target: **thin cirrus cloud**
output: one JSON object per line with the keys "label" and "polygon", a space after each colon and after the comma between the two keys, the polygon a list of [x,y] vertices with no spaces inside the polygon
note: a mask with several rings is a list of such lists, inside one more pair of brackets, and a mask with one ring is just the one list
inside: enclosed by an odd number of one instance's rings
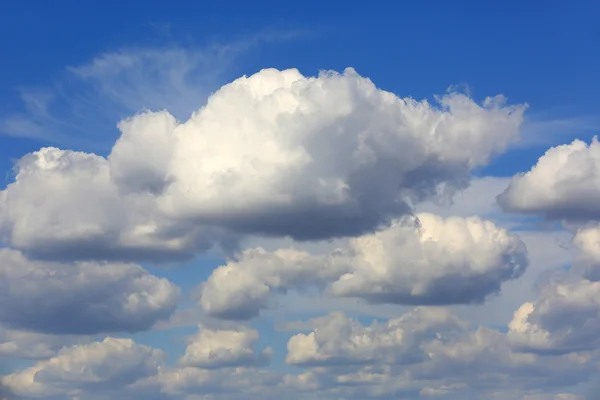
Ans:
{"label": "thin cirrus cloud", "polygon": [[118,131],[114,129],[116,121],[146,110],[168,110],[179,119],[186,119],[204,103],[210,94],[219,88],[234,72],[236,63],[250,51],[261,45],[274,45],[312,37],[309,32],[301,30],[287,30],[283,32],[267,29],[257,33],[226,42],[211,42],[193,47],[171,44],[161,47],[124,47],[118,50],[102,53],[85,63],[69,66],[51,85],[34,87],[20,86],[17,91],[23,107],[21,112],[0,115],[0,135],[36,139],[44,142],[65,144],[82,148],[105,151],[109,149]]}

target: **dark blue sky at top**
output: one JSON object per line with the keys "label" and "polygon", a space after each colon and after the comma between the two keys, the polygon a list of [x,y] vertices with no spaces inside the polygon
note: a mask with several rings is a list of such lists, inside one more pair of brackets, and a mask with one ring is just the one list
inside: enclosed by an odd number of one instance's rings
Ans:
{"label": "dark blue sky at top", "polygon": [[[492,2],[470,1],[327,2],[157,1],[103,1],[89,0],[27,1],[3,1],[0,10],[0,53],[2,57],[2,73],[0,77],[0,109],[1,113],[17,112],[24,107],[18,96],[17,88],[47,86],[69,66],[84,64],[97,55],[127,46],[150,47],[180,46],[193,48],[215,42],[227,43],[265,30],[303,32],[298,39],[257,46],[241,58],[229,75],[230,79],[267,67],[286,68],[294,67],[311,76],[322,69],[342,70],[351,65],[361,74],[370,78],[380,87],[403,96],[431,99],[434,94],[442,93],[451,85],[468,85],[475,99],[502,93],[513,103],[528,102],[531,114],[551,118],[597,115],[600,67],[599,34],[600,3],[592,1],[514,1]],[[544,150],[539,148],[518,151],[502,156],[500,161],[483,172],[502,176],[528,168]],[[2,172],[11,166],[7,160],[40,147],[40,143],[32,140],[0,137],[0,152]]]}

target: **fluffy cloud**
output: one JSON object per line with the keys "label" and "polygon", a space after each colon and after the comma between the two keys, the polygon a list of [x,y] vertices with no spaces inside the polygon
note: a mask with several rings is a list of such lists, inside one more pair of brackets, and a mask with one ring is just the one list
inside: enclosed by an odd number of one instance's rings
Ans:
{"label": "fluffy cloud", "polygon": [[216,244],[231,246],[236,234],[288,235],[298,239],[317,239],[361,234],[410,211],[415,203],[442,197],[468,185],[470,170],[482,165],[516,139],[523,119],[524,106],[506,106],[502,97],[488,98],[481,106],[462,94],[449,94],[437,99],[440,107],[396,96],[381,90],[349,68],[343,74],[323,73],[317,77],[304,77],[296,70],[279,71],[268,69],[225,85],[208,99],[207,105],[182,124],[165,111],[142,113],[120,123],[121,135],[108,157],[49,148],[28,155],[19,161],[15,181],[0,193],[0,233],[7,244],[41,258],[116,259],[160,261],[185,258]]}
{"label": "fluffy cloud", "polygon": [[225,318],[247,318],[255,316],[268,305],[269,294],[274,291],[304,288],[311,286],[324,287],[329,284],[329,291],[336,296],[360,297],[374,303],[442,305],[481,302],[489,295],[499,292],[503,282],[520,277],[527,265],[527,256],[524,244],[515,236],[487,221],[474,217],[465,218],[453,217],[445,219],[429,214],[419,214],[417,219],[403,219],[378,232],[351,239],[347,248],[336,250],[326,255],[314,255],[292,249],[285,249],[269,252],[259,249],[245,250],[238,259],[216,269],[202,287],[201,306],[207,313]]}
{"label": "fluffy cloud", "polygon": [[210,246],[208,239],[203,235],[216,234],[208,228],[201,232],[193,227],[182,232],[183,223],[176,225],[157,215],[155,199],[150,196],[122,196],[113,181],[107,160],[96,155],[50,148],[45,148],[20,159],[17,165],[16,181],[0,194],[0,230],[12,247],[22,249],[36,258],[57,259],[145,260],[154,262],[174,258],[179,259],[191,256],[196,245],[198,250],[206,249]]}
{"label": "fluffy cloud", "polygon": [[183,366],[203,368],[207,369],[229,367],[255,366],[267,364],[272,356],[272,348],[265,348],[260,354],[256,354],[253,348],[255,342],[259,339],[258,331],[246,328],[230,329],[210,329],[200,326],[198,333],[189,339],[184,356],[181,358],[180,362]]}
{"label": "fluffy cloud", "polygon": [[413,310],[398,318],[366,326],[341,314],[334,314],[308,322],[313,328],[311,333],[294,335],[288,342],[287,362],[310,368],[305,373],[285,376],[283,383],[296,390],[328,393],[334,398],[352,399],[357,398],[427,398],[433,396],[445,399],[481,398],[521,400],[533,393],[531,389],[546,388],[550,394],[552,388],[567,387],[586,381],[596,369],[597,355],[587,352],[575,352],[563,355],[544,355],[521,353],[514,350],[508,337],[499,331],[483,327],[477,327],[460,320],[446,309],[421,307]]}
{"label": "fluffy cloud", "polygon": [[51,262],[31,261],[15,250],[0,249],[0,322],[9,327],[35,331],[43,333],[82,334],[123,331],[133,332],[148,329],[159,320],[168,318],[174,310],[178,302],[180,290],[167,280],[152,275],[139,266],[130,264],[84,262],[69,264]]}
{"label": "fluffy cloud", "polygon": [[131,339],[106,338],[101,342],[96,342],[86,345],[70,347],[62,350],[58,355],[47,360],[41,361],[29,368],[3,377],[1,381],[2,385],[10,389],[14,395],[25,397],[64,398],[71,398],[76,399],[88,392],[94,393],[110,391],[113,385],[116,393],[123,386],[134,382],[146,376],[155,375],[165,356],[162,351],[135,344]]}
{"label": "fluffy cloud", "polygon": [[538,298],[533,302],[524,303],[515,313],[514,319],[510,323],[509,335],[517,349],[524,351],[558,353],[566,353],[597,348],[600,344],[599,338],[600,330],[600,283],[570,276],[566,279],[554,280],[543,288]]}
{"label": "fluffy cloud", "polygon": [[571,144],[557,146],[550,149],[539,159],[537,163],[529,172],[515,176],[506,191],[498,196],[498,202],[505,211],[536,214],[542,215],[550,219],[563,219],[579,221],[596,220],[600,218],[600,205],[597,200],[600,195],[600,144],[595,137],[589,145],[579,140],[575,140]]}

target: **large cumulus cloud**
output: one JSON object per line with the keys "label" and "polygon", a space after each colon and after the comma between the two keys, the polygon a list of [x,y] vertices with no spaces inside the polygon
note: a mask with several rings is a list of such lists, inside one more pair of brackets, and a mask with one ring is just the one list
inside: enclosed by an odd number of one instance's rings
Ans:
{"label": "large cumulus cloud", "polygon": [[152,275],[138,265],[100,262],[59,263],[29,260],[16,250],[0,249],[0,322],[5,326],[45,333],[76,334],[89,334],[124,331],[133,332],[149,329],[157,321],[168,318],[175,309],[180,295],[179,288],[167,280]]}
{"label": "large cumulus cloud", "polygon": [[415,203],[440,197],[467,186],[471,169],[484,165],[517,137],[523,118],[524,106],[507,106],[502,96],[487,99],[481,105],[464,95],[452,93],[438,98],[439,106],[400,97],[380,89],[350,68],[340,74],[330,72],[307,78],[295,70],[277,71],[269,68],[221,87],[187,122],[179,123],[166,111],[141,113],[119,124],[122,133],[108,157],[49,148],[28,155],[19,161],[15,181],[0,193],[0,232],[5,243],[41,258],[168,260],[186,258],[215,244],[233,246],[237,234],[289,235],[297,239],[317,239],[361,234],[410,211]]}
{"label": "large cumulus cloud", "polygon": [[520,277],[528,266],[526,248],[519,238],[488,221],[475,217],[452,217],[445,219],[431,214],[423,213],[415,217],[396,221],[386,229],[351,239],[347,248],[336,250],[329,254],[315,255],[292,249],[282,249],[270,252],[260,249],[245,250],[236,260],[216,269],[202,286],[200,304],[207,313],[226,318],[249,318],[257,315],[261,309],[268,307],[269,293],[314,286],[322,288],[328,287],[328,292],[336,296],[363,298],[372,303],[389,303],[415,305],[433,305],[464,304],[482,302],[490,295],[499,292],[503,282]]}

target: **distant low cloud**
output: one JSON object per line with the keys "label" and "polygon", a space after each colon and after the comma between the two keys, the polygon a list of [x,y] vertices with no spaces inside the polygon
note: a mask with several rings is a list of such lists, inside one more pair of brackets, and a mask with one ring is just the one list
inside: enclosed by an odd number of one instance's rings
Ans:
{"label": "distant low cloud", "polygon": [[177,306],[181,290],[165,279],[153,276],[138,265],[100,262],[96,263],[84,262],[71,264],[34,261],[28,259],[16,250],[0,249],[0,323],[6,327],[50,334],[90,334],[114,332],[135,332],[149,329],[157,321],[168,318]]}

